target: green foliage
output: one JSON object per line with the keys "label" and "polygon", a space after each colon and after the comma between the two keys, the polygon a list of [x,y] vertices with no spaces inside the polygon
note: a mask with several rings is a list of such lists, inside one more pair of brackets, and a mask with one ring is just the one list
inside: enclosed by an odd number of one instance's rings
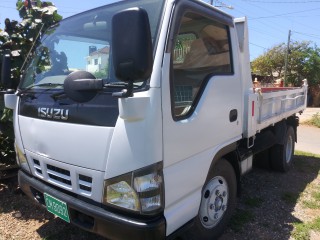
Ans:
{"label": "green foliage", "polygon": [[[14,143],[13,139],[5,135],[0,138],[0,168],[2,164],[9,165],[15,165],[15,158]],[[0,124],[1,126],[1,122]],[[1,167],[0,169],[1,171]]]}
{"label": "green foliage", "polygon": [[313,115],[311,119],[303,123],[305,124],[314,126],[320,128],[320,113],[317,113]]}
{"label": "green foliage", "polygon": [[296,203],[296,202],[299,197],[300,196],[296,193],[289,192],[285,192],[281,197],[281,199],[287,203],[288,204],[292,204]]}
{"label": "green foliage", "polygon": [[317,114],[313,115],[310,122],[311,122],[311,124],[319,128],[320,128],[320,114],[319,113],[315,113]]}
{"label": "green foliage", "polygon": [[311,230],[318,231],[320,231],[320,218],[317,218],[311,222],[304,223],[302,222],[293,224],[295,229],[294,230],[292,234],[292,237],[297,240],[306,240],[310,239],[310,234]]}
{"label": "green foliage", "polygon": [[273,76],[274,73],[278,73],[276,77],[280,77],[284,69],[285,64],[285,60],[284,56],[285,56],[286,47],[284,43],[283,43],[274,47],[262,55],[260,56],[252,62],[252,68],[254,72],[258,72],[261,75],[268,76]]}
{"label": "green foliage", "polygon": [[106,78],[107,75],[108,77],[108,65],[107,67],[103,69],[100,71],[96,71],[94,74],[95,77],[98,78]]}
{"label": "green foliage", "polygon": [[[288,83],[294,86],[301,86],[301,80],[306,78],[310,86],[316,85],[320,83],[320,49],[316,45],[312,46],[310,42],[303,41],[301,42],[294,42],[290,44],[288,59],[287,76],[287,83]],[[282,43],[275,46],[257,58],[252,62],[252,68],[253,72],[258,73],[265,76],[274,76],[277,78],[284,78],[285,66],[285,58],[287,49],[286,44]]]}
{"label": "green foliage", "polygon": [[8,109],[4,109],[3,111],[0,110],[0,116],[2,112],[2,115],[2,116],[0,120],[0,166],[3,162],[5,165],[10,164],[15,164],[14,155],[15,157],[14,148],[14,142],[12,118],[12,111]]}
{"label": "green foliage", "polygon": [[310,153],[301,151],[295,150],[294,155],[299,156],[304,156],[309,157],[320,158],[320,155],[318,154]]}
{"label": "green foliage", "polygon": [[248,206],[255,208],[261,207],[261,206],[263,203],[263,199],[262,199],[258,197],[249,197],[247,198],[246,198],[244,203]]}
{"label": "green foliage", "polygon": [[24,62],[27,58],[27,56],[38,37],[40,35],[51,25],[61,20],[63,18],[57,13],[57,9],[51,2],[31,1],[29,0],[30,6],[21,0],[18,0],[16,4],[17,9],[22,20],[19,24],[16,20],[5,19],[5,27],[4,31],[0,32],[0,63],[2,62],[2,58],[5,52],[10,51],[11,53],[12,66],[11,73],[12,86],[15,87],[19,83],[21,72],[20,72]]}
{"label": "green foliage", "polygon": [[248,210],[237,209],[234,215],[232,216],[231,221],[231,228],[236,232],[238,232],[242,230],[245,225],[246,224],[254,219],[254,216],[252,212]]}
{"label": "green foliage", "polygon": [[[22,20],[19,24],[16,20],[5,19],[5,29],[0,31],[0,75],[1,73],[2,60],[4,54],[10,54],[11,62],[11,86],[8,87],[15,89],[19,82],[23,69],[23,65],[26,60],[28,60],[28,54],[32,52],[32,48],[39,40],[39,36],[41,36],[47,28],[61,20],[62,18],[57,12],[57,8],[50,2],[43,2],[39,0],[18,0],[16,3],[16,7]],[[13,149],[13,138],[12,115],[12,111],[4,108],[3,104],[0,104],[0,131],[0,157],[3,156],[7,158],[12,157]],[[0,84],[0,90],[5,88]]]}
{"label": "green foliage", "polygon": [[311,196],[304,200],[302,202],[305,207],[312,209],[320,209],[320,187],[317,185],[312,185],[311,183],[309,189],[310,187]]}

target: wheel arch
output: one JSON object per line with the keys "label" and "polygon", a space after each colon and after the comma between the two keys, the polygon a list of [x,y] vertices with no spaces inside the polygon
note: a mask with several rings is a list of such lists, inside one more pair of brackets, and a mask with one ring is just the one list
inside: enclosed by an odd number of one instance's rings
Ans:
{"label": "wheel arch", "polygon": [[240,182],[241,174],[240,163],[240,159],[238,151],[238,144],[235,142],[219,150],[215,155],[208,170],[205,182],[207,182],[209,177],[210,173],[219,160],[224,159],[228,161],[232,166],[234,170],[236,175],[237,185],[237,194],[238,196],[241,192],[241,186]]}

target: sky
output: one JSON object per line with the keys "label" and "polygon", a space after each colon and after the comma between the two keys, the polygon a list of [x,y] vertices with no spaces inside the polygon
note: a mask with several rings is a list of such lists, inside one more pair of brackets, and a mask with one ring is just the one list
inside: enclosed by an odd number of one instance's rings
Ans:
{"label": "sky", "polygon": [[[310,41],[314,44],[320,45],[320,0],[217,0],[212,2],[222,10],[235,17],[241,17],[245,16],[248,18],[250,50],[250,59],[253,60],[274,46],[281,43],[287,44],[289,32],[291,29],[290,42],[301,41]],[[91,0],[87,1],[75,0],[51,0],[58,9],[58,13],[65,18],[74,14],[107,4],[109,0]],[[8,18],[16,20],[20,20],[18,12],[15,8],[16,0],[0,0],[0,28],[4,29],[4,19]]]}

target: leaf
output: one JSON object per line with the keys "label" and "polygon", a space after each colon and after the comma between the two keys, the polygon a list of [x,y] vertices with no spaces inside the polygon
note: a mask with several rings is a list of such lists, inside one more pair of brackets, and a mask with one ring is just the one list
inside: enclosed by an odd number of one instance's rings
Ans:
{"label": "leaf", "polygon": [[17,1],[16,6],[17,10],[18,10],[22,7],[24,7],[24,3],[21,1]]}
{"label": "leaf", "polygon": [[[11,67],[11,79],[15,84],[19,82],[21,73],[21,67],[29,52],[39,32],[42,25],[46,26],[42,30],[41,34],[44,32],[46,27],[48,27],[54,23],[59,21],[63,18],[57,12],[57,8],[50,2],[43,2],[40,0],[35,0],[36,4],[32,8],[27,11],[24,5],[25,1],[23,0],[16,0],[16,7],[22,20],[18,22],[8,20],[7,23],[11,27],[6,27],[6,31],[0,30],[0,65],[4,51],[10,50],[12,62]],[[12,119],[12,111],[8,109],[3,109],[3,105],[0,109],[0,133],[0,155],[9,156],[13,150],[12,143],[14,138],[13,134]]]}
{"label": "leaf", "polygon": [[31,20],[29,19],[25,19],[19,24],[23,27],[24,27],[28,26],[31,22]]}
{"label": "leaf", "polygon": [[63,18],[62,16],[55,12],[53,14],[54,21],[57,22],[61,21]]}
{"label": "leaf", "polygon": [[4,108],[2,116],[0,120],[2,122],[12,121],[11,122],[13,121],[13,111],[11,109],[5,108]]}
{"label": "leaf", "polygon": [[51,2],[45,1],[47,2],[43,2],[43,4],[46,4],[48,6],[53,6],[55,5]]}
{"label": "leaf", "polygon": [[49,15],[53,15],[55,11],[56,13],[57,9],[57,8],[53,6],[49,6],[44,8],[43,7],[42,11],[44,14]]}

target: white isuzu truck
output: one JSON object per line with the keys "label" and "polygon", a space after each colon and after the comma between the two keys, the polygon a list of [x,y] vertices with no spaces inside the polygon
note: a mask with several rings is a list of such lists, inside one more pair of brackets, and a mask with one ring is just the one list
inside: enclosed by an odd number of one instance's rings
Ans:
{"label": "white isuzu truck", "polygon": [[[49,28],[37,45],[24,70],[17,91],[5,94],[5,105],[14,111],[15,146],[20,170],[18,176],[21,189],[30,197],[64,220],[89,231],[97,233],[111,239],[169,239],[181,234],[188,239],[214,239],[222,233],[235,208],[241,176],[251,169],[254,156],[259,153],[267,153],[272,169],[286,172],[291,166],[299,121],[295,114],[305,110],[307,87],[306,81],[300,88],[253,88],[250,69],[246,18],[236,19],[203,2],[195,0],[131,0],[117,2],[70,17]],[[8,71],[3,71],[3,83],[8,82]],[[5,58],[3,67],[8,66]]]}

